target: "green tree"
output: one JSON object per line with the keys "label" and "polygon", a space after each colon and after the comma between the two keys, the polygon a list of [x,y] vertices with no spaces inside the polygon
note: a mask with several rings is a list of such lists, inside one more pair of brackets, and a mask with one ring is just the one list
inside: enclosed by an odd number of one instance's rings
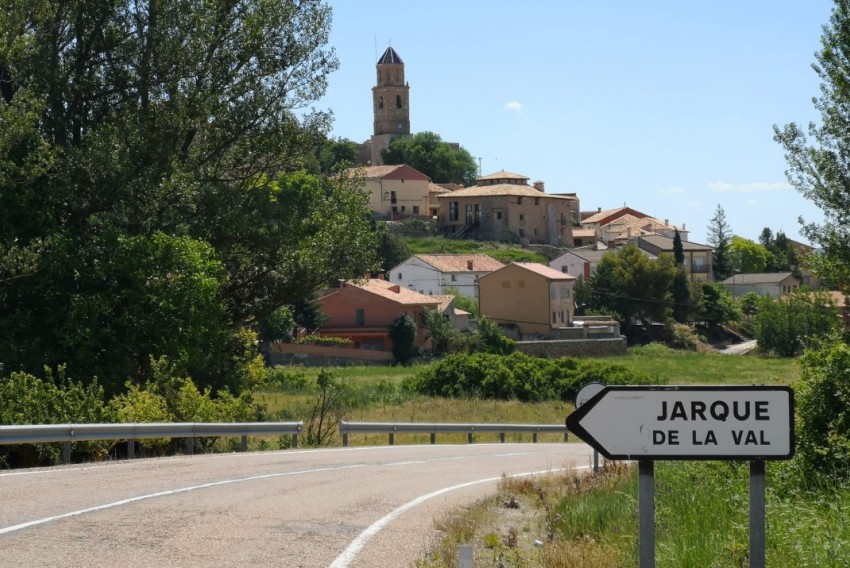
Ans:
{"label": "green tree", "polygon": [[336,139],[326,139],[317,152],[317,157],[320,168],[320,173],[328,175],[341,168],[353,166],[358,163],[357,146],[353,141],[342,138]]}
{"label": "green tree", "polygon": [[714,280],[719,282],[731,275],[732,269],[729,249],[732,237],[732,232],[726,220],[725,212],[719,203],[710,222],[707,239],[709,244],[713,247],[712,268]]}
{"label": "green tree", "polygon": [[727,322],[736,322],[740,320],[740,314],[733,298],[722,285],[715,283],[702,283],[702,293],[697,312],[697,317],[704,322],[710,327],[715,328]]}
{"label": "green tree", "polygon": [[467,186],[474,185],[477,174],[477,167],[474,159],[470,153],[463,148],[456,148],[441,139],[438,134],[431,132],[423,132],[408,136],[399,136],[391,140],[388,148],[382,150],[382,158],[385,164],[406,164],[430,177],[434,183],[455,183]]}
{"label": "green tree", "polygon": [[775,300],[765,296],[761,298],[754,319],[754,335],[761,351],[772,352],[785,357],[792,357],[800,354],[807,348],[817,343],[817,341],[838,331],[841,325],[841,321],[836,311],[834,302],[829,294],[822,292],[811,293],[796,291],[791,294]]}
{"label": "green tree", "polygon": [[376,225],[376,231],[378,239],[378,246],[377,253],[381,270],[388,271],[399,264],[412,256],[409,246],[402,237],[392,234],[385,224]]}
{"label": "green tree", "polygon": [[477,338],[480,344],[477,350],[487,353],[499,355],[508,355],[512,353],[516,350],[516,342],[511,339],[506,337],[501,327],[495,322],[487,318],[480,318],[478,321]]}
{"label": "green tree", "polygon": [[819,123],[811,122],[806,129],[792,122],[781,128],[774,125],[775,140],[783,147],[788,165],[787,176],[790,183],[804,196],[815,203],[823,212],[825,222],[818,224],[800,219],[803,234],[821,249],[821,253],[808,259],[810,266],[821,278],[841,283],[850,282],[850,208],[847,201],[850,190],[850,165],[846,157],[846,149],[850,140],[850,131],[847,127],[850,117],[850,91],[847,87],[846,73],[850,60],[850,4],[847,0],[836,0],[829,22],[823,27],[820,50],[816,53],[813,68],[820,79],[820,95],[814,101],[815,109],[822,115]]}
{"label": "green tree", "polygon": [[458,288],[448,286],[444,288],[444,293],[448,295],[453,295],[455,298],[455,308],[468,312],[472,318],[477,318],[479,314],[479,306],[477,298],[472,297],[461,294]]}
{"label": "green tree", "polygon": [[403,365],[407,364],[415,357],[416,324],[408,315],[402,315],[395,319],[390,328],[390,335],[393,345],[392,351],[395,360]]}
{"label": "green tree", "polygon": [[335,279],[360,275],[374,267],[376,242],[364,196],[350,190],[351,180],[343,176],[329,180],[298,172],[313,141],[323,136],[329,125],[329,113],[302,111],[324,94],[327,74],[339,66],[332,49],[326,49],[331,10],[318,0],[243,0],[106,2],[34,0],[15,4],[0,21],[0,196],[0,362],[36,374],[66,362],[75,375],[86,380],[97,373],[107,390],[121,389],[126,378],[142,381],[150,374],[149,359],[167,355],[203,386],[238,388],[238,381],[249,376],[256,349],[244,331],[285,305],[291,305]]}
{"label": "green tree", "polygon": [[438,310],[425,309],[424,315],[425,323],[431,341],[433,354],[439,356],[448,352],[449,347],[454,331],[447,316]]}
{"label": "green tree", "polygon": [[677,265],[684,266],[685,256],[681,236],[677,228],[674,235],[673,244],[674,259]]}
{"label": "green tree", "polygon": [[729,246],[729,258],[733,271],[745,273],[761,273],[767,271],[769,253],[765,247],[758,243],[738,236],[733,236]]}

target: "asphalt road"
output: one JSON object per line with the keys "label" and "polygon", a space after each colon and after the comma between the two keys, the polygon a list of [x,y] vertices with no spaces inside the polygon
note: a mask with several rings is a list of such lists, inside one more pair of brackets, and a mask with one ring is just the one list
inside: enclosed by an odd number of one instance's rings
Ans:
{"label": "asphalt road", "polygon": [[582,443],[384,446],[378,447],[250,453],[137,460],[0,473],[0,567],[239,567],[243,566],[348,568],[409,566],[436,538],[433,520],[453,507],[491,495],[500,476],[588,467],[592,451]]}

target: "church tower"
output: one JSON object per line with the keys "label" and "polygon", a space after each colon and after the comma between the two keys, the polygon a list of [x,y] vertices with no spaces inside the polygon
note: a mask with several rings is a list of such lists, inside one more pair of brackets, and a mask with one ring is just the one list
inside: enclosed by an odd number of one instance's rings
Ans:
{"label": "church tower", "polygon": [[377,81],[376,86],[372,88],[373,92],[374,131],[371,141],[372,166],[382,164],[381,151],[388,147],[391,139],[399,135],[410,135],[409,106],[409,87],[404,80],[404,63],[392,47],[388,47],[377,63]]}

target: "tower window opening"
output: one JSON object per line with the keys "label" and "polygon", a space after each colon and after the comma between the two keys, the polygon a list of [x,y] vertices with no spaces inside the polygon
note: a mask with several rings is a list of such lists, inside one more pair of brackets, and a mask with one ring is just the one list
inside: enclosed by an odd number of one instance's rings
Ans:
{"label": "tower window opening", "polygon": [[378,106],[379,109],[383,109],[384,107],[383,96],[379,97]]}
{"label": "tower window opening", "polygon": [[402,108],[402,100],[400,95],[396,95],[396,107],[400,109]]}

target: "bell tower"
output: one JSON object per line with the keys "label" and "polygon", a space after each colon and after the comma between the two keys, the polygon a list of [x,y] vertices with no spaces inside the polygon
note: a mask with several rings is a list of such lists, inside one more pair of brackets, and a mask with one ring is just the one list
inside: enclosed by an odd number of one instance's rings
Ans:
{"label": "bell tower", "polygon": [[372,88],[373,94],[373,105],[374,127],[371,146],[372,165],[382,164],[381,151],[388,147],[390,140],[397,135],[410,135],[409,104],[409,87],[404,78],[404,63],[392,47],[388,47],[377,63],[377,81],[376,86]]}

